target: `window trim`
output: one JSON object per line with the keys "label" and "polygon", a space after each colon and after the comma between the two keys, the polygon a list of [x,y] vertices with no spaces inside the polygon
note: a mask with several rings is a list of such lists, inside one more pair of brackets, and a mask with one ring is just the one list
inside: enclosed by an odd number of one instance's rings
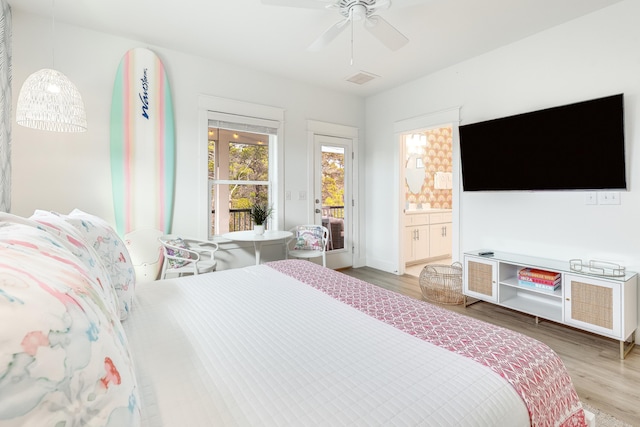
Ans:
{"label": "window trim", "polygon": [[208,193],[208,127],[210,119],[235,122],[259,126],[267,126],[277,130],[276,135],[277,139],[273,147],[274,172],[272,195],[272,201],[274,208],[274,214],[272,225],[277,231],[284,228],[284,109],[280,108],[206,95],[200,95],[198,101],[198,121],[199,125],[198,136],[198,151],[199,155],[198,168],[198,192],[196,217],[198,236],[209,236],[209,219],[207,203],[209,199]]}

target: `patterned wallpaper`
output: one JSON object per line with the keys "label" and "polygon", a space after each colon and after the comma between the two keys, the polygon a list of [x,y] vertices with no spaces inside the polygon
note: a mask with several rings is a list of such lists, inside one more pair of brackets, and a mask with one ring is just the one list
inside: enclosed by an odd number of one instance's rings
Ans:
{"label": "patterned wallpaper", "polygon": [[423,184],[419,193],[412,193],[405,181],[405,200],[408,207],[415,203],[417,208],[448,209],[452,208],[452,189],[435,189],[435,172],[452,172],[452,126],[445,127],[430,129],[422,133],[426,135],[426,145],[421,145],[415,148],[420,156],[425,167],[425,178]]}
{"label": "patterned wallpaper", "polygon": [[11,126],[12,104],[11,79],[11,10],[6,0],[0,0],[0,212],[10,212],[11,194]]}

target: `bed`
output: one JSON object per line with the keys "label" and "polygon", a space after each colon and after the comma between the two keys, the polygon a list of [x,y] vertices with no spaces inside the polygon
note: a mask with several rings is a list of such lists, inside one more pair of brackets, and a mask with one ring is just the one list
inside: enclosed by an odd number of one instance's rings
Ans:
{"label": "bed", "polygon": [[[0,323],[9,319],[1,303],[15,311],[10,318],[25,317],[27,305],[41,304],[29,291],[54,300],[53,313],[10,332],[0,329],[0,421],[12,425],[54,425],[64,420],[68,425],[147,426],[297,426],[313,425],[468,426],[586,426],[585,415],[562,361],[549,347],[535,340],[372,285],[304,260],[287,260],[196,276],[132,284],[125,246],[103,228],[116,250],[113,256],[101,243],[104,239],[77,234],[89,223],[106,225],[86,215],[75,229],[67,227],[68,217],[52,215],[26,220],[4,214],[0,228],[0,260],[11,259],[10,265],[0,262]],[[74,369],[53,366],[54,375],[45,370],[58,363],[68,366],[76,349],[92,350],[91,360],[75,361]],[[81,260],[110,260],[104,271],[82,267]],[[26,267],[36,258],[46,268],[35,271]],[[53,263],[63,261],[62,273],[46,274],[57,269]],[[22,360],[19,372],[4,367],[16,366],[15,360]],[[66,338],[55,344],[53,335],[62,333]],[[68,287],[70,274],[79,281]],[[37,384],[45,377],[47,388]],[[97,246],[104,254],[90,252]],[[13,286],[5,286],[10,276]]]}

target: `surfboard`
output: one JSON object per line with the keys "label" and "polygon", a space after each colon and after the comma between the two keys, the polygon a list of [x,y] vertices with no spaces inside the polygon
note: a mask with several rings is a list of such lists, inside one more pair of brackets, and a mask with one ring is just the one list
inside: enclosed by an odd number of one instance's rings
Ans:
{"label": "surfboard", "polygon": [[174,113],[169,83],[165,69],[159,57],[151,50],[144,48],[135,48],[126,52],[119,63],[113,89],[110,123],[110,158],[114,211],[117,231],[121,236],[139,228],[153,227],[166,233],[170,232],[173,211],[175,170],[175,136]]}

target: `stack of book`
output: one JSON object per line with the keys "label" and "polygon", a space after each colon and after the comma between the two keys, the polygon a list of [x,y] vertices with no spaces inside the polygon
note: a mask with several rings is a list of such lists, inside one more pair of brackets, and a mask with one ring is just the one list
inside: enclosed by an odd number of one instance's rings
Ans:
{"label": "stack of book", "polygon": [[518,271],[518,281],[519,285],[538,288],[552,291],[556,289],[560,286],[561,277],[560,273],[537,269],[527,268],[523,268]]}

